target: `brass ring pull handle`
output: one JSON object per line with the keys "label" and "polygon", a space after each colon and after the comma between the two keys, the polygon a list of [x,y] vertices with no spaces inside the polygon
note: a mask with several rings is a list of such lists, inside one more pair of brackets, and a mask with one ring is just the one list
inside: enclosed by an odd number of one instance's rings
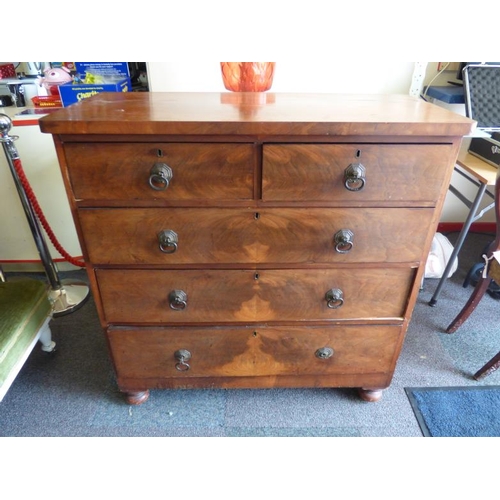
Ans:
{"label": "brass ring pull handle", "polygon": [[324,347],[316,350],[315,355],[317,358],[322,359],[327,359],[333,356],[334,352],[333,348],[328,347]]}
{"label": "brass ring pull handle", "polygon": [[174,354],[175,359],[178,361],[175,366],[175,368],[179,371],[186,371],[190,369],[190,364],[186,362],[191,359],[191,354],[188,350],[184,349],[178,349]]}
{"label": "brass ring pull handle", "polygon": [[353,242],[354,234],[351,230],[347,229],[343,229],[339,231],[334,235],[335,248],[336,252],[343,254],[348,253],[353,247]]}
{"label": "brass ring pull handle", "polygon": [[341,307],[344,303],[343,294],[342,290],[338,289],[330,289],[325,295],[325,299],[327,302],[327,307],[332,309],[336,309]]}
{"label": "brass ring pull handle", "polygon": [[151,169],[149,179],[149,184],[151,188],[157,191],[162,191],[167,189],[173,176],[173,171],[169,166],[164,163],[155,163]]}
{"label": "brass ring pull handle", "polygon": [[344,172],[344,184],[347,189],[351,191],[359,191],[363,189],[365,185],[366,181],[365,175],[366,171],[365,167],[359,163],[353,163],[346,168]]}
{"label": "brass ring pull handle", "polygon": [[174,253],[178,247],[178,236],[176,232],[172,230],[164,230],[159,233],[158,234],[159,248],[163,253],[170,254]]}
{"label": "brass ring pull handle", "polygon": [[174,290],[170,292],[168,299],[169,299],[169,304],[171,309],[178,311],[184,310],[187,306],[187,295],[184,291],[180,290]]}

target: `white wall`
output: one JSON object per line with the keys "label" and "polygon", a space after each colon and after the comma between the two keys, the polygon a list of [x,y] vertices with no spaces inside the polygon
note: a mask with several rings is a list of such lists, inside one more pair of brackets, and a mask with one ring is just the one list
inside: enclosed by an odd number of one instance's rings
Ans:
{"label": "white wall", "polygon": [[[276,92],[315,92],[387,94],[394,93],[408,94],[413,73],[414,63],[408,62],[398,63],[393,61],[383,62],[379,61],[371,62],[336,63],[332,60],[323,62],[306,60],[302,61],[277,62],[273,84],[271,91]],[[206,62],[189,61],[185,62],[154,62],[148,63],[148,72],[151,91],[210,91],[221,92],[226,91],[223,85],[219,62]]]}

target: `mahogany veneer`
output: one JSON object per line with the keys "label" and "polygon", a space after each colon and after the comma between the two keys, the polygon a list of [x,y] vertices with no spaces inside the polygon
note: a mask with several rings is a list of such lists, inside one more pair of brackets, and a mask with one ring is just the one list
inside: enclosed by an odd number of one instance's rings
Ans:
{"label": "mahogany veneer", "polygon": [[390,384],[416,300],[428,252],[437,224],[462,137],[471,131],[475,122],[409,96],[366,96],[317,94],[229,93],[104,93],[40,119],[42,131],[53,134],[102,327],[105,331],[120,390],[126,393],[129,404],[144,403],[151,388],[254,387],[356,387],[365,400],[376,401]]}

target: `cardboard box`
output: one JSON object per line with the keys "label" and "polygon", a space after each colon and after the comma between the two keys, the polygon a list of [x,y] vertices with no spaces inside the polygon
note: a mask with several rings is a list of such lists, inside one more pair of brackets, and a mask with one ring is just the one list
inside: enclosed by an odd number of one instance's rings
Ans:
{"label": "cardboard box", "polygon": [[128,79],[124,79],[115,83],[93,84],[78,84],[70,83],[59,86],[59,92],[63,107],[66,107],[70,105],[81,101],[102,92],[128,92],[130,89]]}
{"label": "cardboard box", "polygon": [[132,90],[130,77],[128,63],[124,62],[76,62],[74,63],[52,63],[53,66],[60,64],[72,69],[71,71],[75,78],[75,82],[66,84],[59,86],[59,92],[63,106],[65,107],[102,92],[127,92]]}
{"label": "cardboard box", "polygon": [[110,80],[125,79],[125,78],[130,80],[130,75],[128,65],[126,62],[74,62],[75,73],[85,79],[86,74],[98,75]]}

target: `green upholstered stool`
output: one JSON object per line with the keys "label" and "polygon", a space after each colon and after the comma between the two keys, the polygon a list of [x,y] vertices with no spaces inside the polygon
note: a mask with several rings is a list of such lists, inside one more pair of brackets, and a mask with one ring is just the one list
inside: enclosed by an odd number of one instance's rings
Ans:
{"label": "green upholstered stool", "polygon": [[49,322],[52,317],[52,305],[49,299],[46,285],[40,281],[27,278],[24,278],[0,283],[0,402],[2,400],[29,355],[38,341],[42,343],[42,351],[51,352],[55,349],[55,344],[52,340]]}

